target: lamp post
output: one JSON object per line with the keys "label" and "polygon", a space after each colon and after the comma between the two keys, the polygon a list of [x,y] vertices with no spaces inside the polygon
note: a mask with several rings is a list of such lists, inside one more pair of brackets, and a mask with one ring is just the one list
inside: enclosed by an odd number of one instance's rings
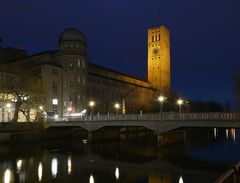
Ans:
{"label": "lamp post", "polygon": [[177,103],[179,106],[179,114],[181,111],[181,107],[183,103],[183,100],[182,99],[178,99],[177,102]]}
{"label": "lamp post", "polygon": [[118,115],[118,111],[120,107],[120,104],[118,103],[117,102],[114,106],[116,110],[116,115]]}
{"label": "lamp post", "polygon": [[8,117],[8,123],[10,120],[10,109],[11,105],[12,104],[8,103],[6,105]]}
{"label": "lamp post", "polygon": [[90,101],[89,104],[89,105],[91,108],[91,119],[93,116],[93,107],[95,106],[95,102],[94,101]]}
{"label": "lamp post", "polygon": [[160,103],[160,112],[162,112],[163,106],[163,102],[164,102],[166,98],[163,96],[159,96],[158,99]]}

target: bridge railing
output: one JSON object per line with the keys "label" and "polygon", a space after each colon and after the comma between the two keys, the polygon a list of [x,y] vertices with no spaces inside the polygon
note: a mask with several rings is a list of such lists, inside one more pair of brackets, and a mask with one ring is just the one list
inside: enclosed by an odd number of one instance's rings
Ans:
{"label": "bridge railing", "polygon": [[[178,121],[185,120],[183,121],[193,120],[197,120],[195,121],[202,120],[209,120],[209,121],[213,120],[217,120],[219,121],[224,120],[235,121],[240,120],[240,113],[184,113],[166,112],[162,112],[162,113],[142,114],[143,115],[139,114],[117,115],[95,115],[91,116],[75,117],[64,118],[63,121],[117,121],[121,120],[122,121],[137,121],[135,120],[141,121],[141,120],[145,121],[149,120],[162,121]],[[56,120],[57,121],[61,121],[61,118]]]}

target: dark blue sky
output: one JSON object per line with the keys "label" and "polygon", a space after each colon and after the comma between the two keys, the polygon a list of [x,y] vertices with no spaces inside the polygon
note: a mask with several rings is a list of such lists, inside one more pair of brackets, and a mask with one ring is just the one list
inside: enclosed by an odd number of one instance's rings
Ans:
{"label": "dark blue sky", "polygon": [[172,88],[177,91],[185,98],[196,99],[214,99],[224,103],[227,99],[233,100],[231,76],[240,70],[240,56],[239,52],[240,44],[240,0],[200,0],[196,1],[190,0],[170,0],[166,1],[158,0],[123,0],[119,1],[107,0],[93,0],[89,1],[83,0],[43,0],[39,1],[21,0],[0,0],[0,36],[4,37],[3,47],[10,46],[23,45],[31,54],[46,50],[52,50],[56,49],[57,45],[58,36],[62,30],[68,27],[75,27],[80,29],[85,35],[87,39],[89,47],[88,51],[91,62],[108,67],[135,76],[143,77],[147,75],[147,28],[162,25],[167,26],[171,32],[171,54]]}

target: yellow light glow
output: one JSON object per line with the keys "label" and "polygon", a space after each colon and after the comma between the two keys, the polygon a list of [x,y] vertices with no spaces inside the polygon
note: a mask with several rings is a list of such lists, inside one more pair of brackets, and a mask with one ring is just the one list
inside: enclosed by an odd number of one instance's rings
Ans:
{"label": "yellow light glow", "polygon": [[91,174],[89,179],[89,183],[94,183],[94,178],[92,174]]}
{"label": "yellow light glow", "polygon": [[182,176],[180,176],[179,179],[179,183],[184,183]]}
{"label": "yellow light glow", "polygon": [[6,105],[7,108],[10,108],[11,106],[10,102],[9,104],[8,102]]}
{"label": "yellow light glow", "polygon": [[214,136],[215,140],[217,136],[217,130],[218,129],[214,128]]}
{"label": "yellow light glow", "polygon": [[70,155],[68,158],[68,173],[70,176],[72,169],[72,163]]}
{"label": "yellow light glow", "polygon": [[178,105],[182,105],[183,104],[183,100],[182,99],[178,99],[177,102]]}
{"label": "yellow light glow", "polygon": [[38,168],[38,179],[40,183],[42,179],[42,177],[43,169],[42,164],[40,161]]}
{"label": "yellow light glow", "polygon": [[89,104],[90,108],[91,107],[95,106],[95,102],[94,101],[90,101]]}
{"label": "yellow light glow", "polygon": [[4,173],[4,183],[10,183],[11,181],[11,172],[8,168]]}
{"label": "yellow light glow", "polygon": [[120,107],[120,104],[118,103],[117,103],[113,106],[117,109],[121,108]]}
{"label": "yellow light glow", "polygon": [[17,163],[17,170],[20,171],[22,166],[22,160],[18,160]]}
{"label": "yellow light glow", "polygon": [[51,163],[51,167],[52,177],[55,178],[56,178],[58,170],[58,160],[55,158],[53,158]]}
{"label": "yellow light glow", "polygon": [[229,137],[229,133],[227,128],[226,130],[226,137],[228,140]]}
{"label": "yellow light glow", "polygon": [[119,168],[117,166],[115,170],[115,176],[117,181],[119,178],[119,174],[120,176],[119,172]]}
{"label": "yellow light glow", "polygon": [[158,99],[161,103],[162,102],[166,99],[164,96],[159,96]]}
{"label": "yellow light glow", "polygon": [[39,106],[39,110],[43,110],[43,106]]}
{"label": "yellow light glow", "polygon": [[236,137],[236,131],[233,127],[233,129],[231,129],[231,135],[235,143]]}

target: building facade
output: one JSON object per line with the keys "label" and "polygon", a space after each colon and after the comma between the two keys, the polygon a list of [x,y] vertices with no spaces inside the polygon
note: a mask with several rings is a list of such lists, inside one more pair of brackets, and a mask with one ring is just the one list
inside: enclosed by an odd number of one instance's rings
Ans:
{"label": "building facade", "polygon": [[54,51],[47,51],[18,59],[12,60],[0,59],[0,63],[20,69],[24,69],[31,70],[36,77],[40,78],[41,82],[41,99],[42,103],[40,104],[49,115],[56,114],[60,116],[67,116],[80,113],[81,111],[90,109],[88,104],[90,100],[95,101],[94,113],[98,114],[114,113],[116,109],[114,109],[114,104],[119,102],[121,113],[135,113],[151,111],[154,103],[156,102],[157,95],[161,94],[168,95],[170,92],[170,48],[169,31],[164,27],[159,27],[148,30],[148,81],[130,76],[89,62],[87,52],[88,45],[83,33],[79,30],[74,28],[69,28],[65,30],[60,34],[58,44],[58,49]]}

